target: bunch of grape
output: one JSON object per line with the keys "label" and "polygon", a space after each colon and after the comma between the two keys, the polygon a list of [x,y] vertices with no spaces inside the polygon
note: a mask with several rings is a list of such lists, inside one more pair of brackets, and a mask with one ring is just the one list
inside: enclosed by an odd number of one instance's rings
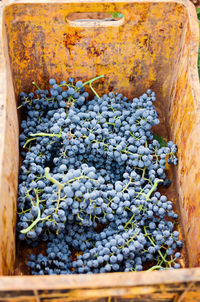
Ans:
{"label": "bunch of grape", "polygon": [[[157,232],[157,230],[153,236],[147,232],[145,227],[145,232],[140,228],[136,228],[118,231],[112,228],[112,232],[106,229],[100,233],[98,240],[96,240],[93,248],[85,251],[82,255],[78,256],[78,260],[71,262],[75,273],[100,273],[120,271],[139,271],[143,270],[143,266],[148,261],[152,261],[156,260],[157,263],[156,268],[162,269],[162,265],[169,267],[173,262],[176,269],[181,266],[172,259],[171,262],[165,258],[167,254],[172,256],[173,252],[171,249],[166,249],[166,254],[165,257],[162,253],[164,250],[164,244],[166,239],[169,235],[169,231]],[[176,242],[178,234],[177,235],[176,230],[173,234],[172,241]],[[175,259],[180,258],[180,253],[175,253]],[[157,241],[157,245],[153,243]]]}
{"label": "bunch of grape", "polygon": [[[27,244],[36,245],[41,241],[48,241],[47,256],[30,256],[29,265],[33,274],[97,273],[113,271],[127,271],[142,270],[146,268],[154,269],[177,268],[181,265],[175,260],[181,256],[177,249],[182,246],[178,232],[174,230],[174,222],[179,216],[172,210],[172,202],[158,192],[159,185],[169,186],[170,182],[165,175],[166,163],[177,165],[178,161],[176,156],[177,146],[170,141],[162,147],[152,132],[152,126],[159,124],[158,115],[153,104],[156,99],[155,94],[149,89],[142,96],[131,101],[121,94],[112,92],[100,98],[90,84],[101,76],[84,83],[80,81],[75,83],[71,77],[67,84],[64,80],[59,84],[52,78],[49,82],[52,87],[48,90],[42,90],[34,83],[37,88],[36,92],[27,94],[21,93],[22,104],[28,116],[21,124],[20,144],[24,158],[19,177],[18,202],[18,219],[17,228],[20,240],[26,240]],[[86,84],[89,84],[96,96],[91,100],[87,100],[89,94],[83,90]],[[59,256],[54,259],[50,255],[57,245],[61,247],[65,245],[65,251],[59,250]],[[81,253],[73,262],[69,255],[72,248]]]}
{"label": "bunch of grape", "polygon": [[59,234],[56,236],[52,234],[51,235],[47,244],[47,256],[43,256],[42,254],[37,255],[37,256],[33,254],[30,255],[29,260],[27,264],[31,269],[32,274],[35,275],[40,275],[49,274],[47,275],[56,274],[70,274],[71,272],[71,264],[70,257],[71,253],[64,234]]}

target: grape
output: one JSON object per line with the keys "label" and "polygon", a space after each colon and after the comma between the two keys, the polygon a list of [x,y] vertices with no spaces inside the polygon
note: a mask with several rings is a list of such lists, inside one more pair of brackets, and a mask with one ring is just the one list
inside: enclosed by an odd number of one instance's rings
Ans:
{"label": "grape", "polygon": [[[27,118],[21,122],[22,132],[19,139],[22,148],[23,164],[20,170],[18,192],[18,215],[17,230],[19,239],[24,241],[28,244],[34,246],[43,241],[47,242],[46,256],[40,255],[31,255],[28,264],[33,275],[49,274],[94,273],[140,271],[149,266],[148,261],[155,263],[155,267],[160,267],[159,263],[163,263],[161,269],[180,267],[179,263],[174,262],[182,256],[178,250],[184,244],[179,238],[179,233],[175,230],[174,223],[178,216],[173,210],[172,202],[158,192],[159,186],[169,187],[171,182],[165,175],[166,163],[177,165],[178,161],[176,156],[177,146],[170,140],[165,148],[155,139],[152,130],[153,126],[159,124],[158,114],[153,104],[156,99],[155,93],[148,89],[146,93],[131,101],[119,93],[110,92],[99,98],[95,97],[88,100],[89,94],[84,91],[83,83],[72,78],[59,84],[53,78],[49,80],[50,90],[38,90],[34,93],[19,93]],[[81,253],[76,259],[69,258],[72,248]],[[167,261],[163,262],[162,255]]]}
{"label": "grape", "polygon": [[69,274],[71,273],[70,269],[71,269],[70,255],[71,253],[69,249],[69,247],[63,235],[59,235],[57,236],[53,236],[49,241],[47,245],[47,256],[42,256],[44,255],[40,254],[36,256],[32,254],[30,255],[29,260],[26,264],[30,267],[32,275],[42,275],[63,274]]}
{"label": "grape", "polygon": [[50,85],[55,85],[56,83],[55,79],[50,79],[49,82]]}

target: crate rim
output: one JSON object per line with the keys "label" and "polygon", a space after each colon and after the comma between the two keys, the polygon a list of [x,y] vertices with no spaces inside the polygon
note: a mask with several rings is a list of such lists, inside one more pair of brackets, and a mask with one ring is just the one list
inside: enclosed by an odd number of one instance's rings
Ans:
{"label": "crate rim", "polygon": [[[162,3],[160,2],[169,3],[180,3],[187,6],[190,5],[195,6],[188,0],[142,0],[142,2],[139,0],[107,0],[109,1],[103,0],[62,0],[62,4],[65,3],[81,3],[79,2],[88,3],[111,3],[115,2],[124,3],[122,2],[131,3]],[[56,3],[60,3],[60,0],[42,0],[44,1],[38,0],[1,0],[1,2],[4,6],[8,6],[11,4],[43,4]]]}
{"label": "crate rim", "polygon": [[[195,8],[194,4],[189,0],[142,0],[142,2],[139,0],[107,0],[109,1],[103,0],[62,0],[62,4],[73,3],[135,3],[139,4],[144,3],[174,3],[181,4],[187,8],[190,6],[191,9],[191,7]],[[40,1],[42,0],[1,0],[0,8],[8,7],[8,6],[20,4],[53,4],[60,3],[60,0],[46,0]]]}
{"label": "crate rim", "polygon": [[124,287],[126,288],[148,286],[147,287],[163,284],[161,285],[168,285],[176,283],[184,283],[189,284],[195,282],[200,282],[200,268],[185,268],[185,269],[157,271],[126,272],[120,273],[93,274],[89,275],[85,274],[53,275],[43,276],[31,276],[27,275],[21,276],[0,276],[0,292],[5,291],[34,290],[47,290],[54,289],[52,290],[69,289],[88,289],[88,284],[90,289],[107,288],[119,288]]}

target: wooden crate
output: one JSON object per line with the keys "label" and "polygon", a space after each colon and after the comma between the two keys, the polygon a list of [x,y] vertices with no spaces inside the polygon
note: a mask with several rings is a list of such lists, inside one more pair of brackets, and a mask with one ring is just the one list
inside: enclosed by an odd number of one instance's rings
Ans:
{"label": "wooden crate", "polygon": [[[125,0],[87,0],[82,1],[50,0],[3,0],[0,5],[0,159],[0,273],[0,301],[135,301],[200,301],[200,213],[200,93],[197,66],[198,44],[199,38],[197,17],[194,6],[187,0],[166,1],[162,0],[143,0],[139,1]],[[129,97],[139,94],[150,87],[156,91],[158,98],[157,110],[162,114],[168,127],[169,137],[177,143],[179,163],[176,173],[177,196],[179,204],[183,229],[188,256],[188,268],[170,271],[119,273],[91,275],[41,276],[14,276],[14,272],[21,272],[13,269],[17,261],[15,248],[16,202],[19,159],[18,139],[19,129],[17,110],[18,95],[21,90],[30,91],[32,80],[45,86],[51,76],[59,80],[71,76],[82,79],[88,79],[101,74],[105,74],[105,80],[95,86],[100,93],[114,89],[122,92]],[[87,17],[89,13],[105,12],[122,12],[125,18],[117,24],[105,22],[84,23],[80,26],[67,22],[66,17],[71,13],[83,12]]]}

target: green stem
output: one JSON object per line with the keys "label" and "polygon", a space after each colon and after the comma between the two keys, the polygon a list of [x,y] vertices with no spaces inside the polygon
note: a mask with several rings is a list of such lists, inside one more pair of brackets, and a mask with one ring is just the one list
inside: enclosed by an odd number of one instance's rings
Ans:
{"label": "green stem", "polygon": [[41,132],[41,133],[30,134],[30,136],[45,136],[52,137],[56,137],[60,138],[61,137],[61,133],[56,134],[54,133],[45,133]]}
{"label": "green stem", "polygon": [[135,214],[133,214],[129,221],[125,224],[124,228],[126,229],[127,227],[132,221],[135,216]]}
{"label": "green stem", "polygon": [[142,176],[143,180],[145,175],[146,169],[146,167],[144,167]]}
{"label": "green stem", "polygon": [[131,178],[130,180],[127,184],[123,189],[122,192],[126,191],[131,183],[133,183]]}
{"label": "green stem", "polygon": [[159,182],[163,182],[163,180],[161,179],[157,179],[159,180],[156,180],[153,186],[149,192],[148,193],[147,195],[146,193],[146,201],[148,201],[150,196],[152,193],[157,187]]}
{"label": "green stem", "polygon": [[30,200],[33,207],[34,205],[35,207],[35,203],[32,199],[28,191],[27,196]]}
{"label": "green stem", "polygon": [[41,90],[35,82],[33,81],[32,83],[37,89],[41,91]]}
{"label": "green stem", "polygon": [[156,265],[147,270],[148,271],[153,271],[164,267],[157,265]]}
{"label": "green stem", "polygon": [[67,183],[67,184],[73,182],[77,180],[84,179],[88,179],[92,181],[98,181],[94,179],[91,179],[90,177],[83,175],[82,176],[76,177],[72,179],[70,179]]}
{"label": "green stem", "polygon": [[58,197],[56,209],[55,213],[57,214],[58,211],[61,198],[60,196],[61,190],[63,188],[59,187],[58,192]]}
{"label": "green stem", "polygon": [[115,124],[114,123],[106,122],[106,124],[111,125],[115,127]]}
{"label": "green stem", "polygon": [[17,212],[18,215],[21,215],[25,213],[30,212],[31,209],[26,209],[28,210],[25,210],[21,212]]}
{"label": "green stem", "polygon": [[[155,247],[155,244],[148,234],[146,230],[146,227],[144,227],[144,231],[146,236],[154,247]],[[158,252],[162,259],[166,264],[167,261],[166,260],[162,254],[160,250],[158,250]]]}
{"label": "green stem", "polygon": [[77,217],[82,221],[83,220],[80,216],[78,212]]}
{"label": "green stem", "polygon": [[[137,233],[126,242],[125,245],[128,246],[131,241],[135,238],[136,238],[139,233],[138,231]],[[123,245],[123,247],[124,247],[124,246]]]}
{"label": "green stem", "polygon": [[36,139],[37,138],[31,138],[33,139],[28,139],[23,146],[24,149],[28,143]]}
{"label": "green stem", "polygon": [[[128,188],[131,183],[133,183],[132,180],[132,178],[127,185],[123,188],[122,192],[123,192]],[[109,206],[112,202],[114,199],[113,197],[109,202],[108,205]]]}
{"label": "green stem", "polygon": [[84,83],[83,84],[80,88],[77,89],[77,91],[80,90],[80,89],[88,84],[92,83],[97,80],[104,77],[104,75],[100,75],[100,76],[94,78]]}
{"label": "green stem", "polygon": [[34,220],[32,224],[27,228],[22,230],[21,231],[22,234],[26,234],[28,232],[40,221],[41,211],[39,205],[39,197],[37,192],[35,189],[36,199],[36,206],[38,209],[38,214],[36,220]]}
{"label": "green stem", "polygon": [[52,177],[51,177],[49,172],[50,170],[49,166],[48,168],[47,166],[45,169],[45,177],[50,181],[55,184],[57,184],[55,185],[59,188],[57,189],[63,189],[64,188],[64,184],[62,184]]}
{"label": "green stem", "polygon": [[100,98],[99,96],[93,87],[92,86],[91,81],[89,85],[90,87],[90,88],[97,97],[99,100]]}
{"label": "green stem", "polygon": [[38,211],[38,216],[36,220],[34,220],[32,224],[27,228],[22,230],[21,231],[22,234],[27,234],[31,229],[32,231],[32,229],[36,224],[37,226],[37,224],[41,219],[40,220],[40,215]]}

